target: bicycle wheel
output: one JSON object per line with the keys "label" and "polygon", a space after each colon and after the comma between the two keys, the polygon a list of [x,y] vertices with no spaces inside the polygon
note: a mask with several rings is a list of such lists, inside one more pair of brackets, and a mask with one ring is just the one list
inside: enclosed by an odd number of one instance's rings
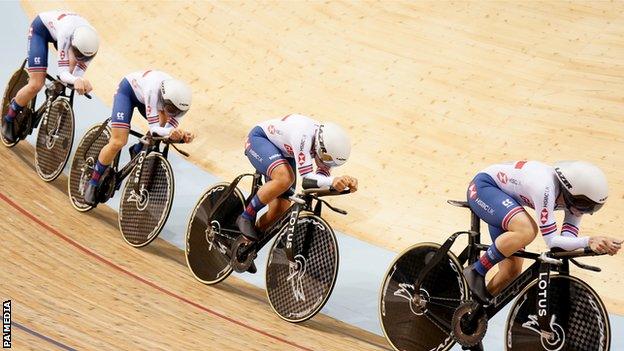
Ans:
{"label": "bicycle wheel", "polygon": [[[3,97],[2,108],[2,116],[0,116],[1,123],[3,126],[5,122],[4,117],[7,114],[11,100],[14,98],[18,91],[28,83],[29,75],[26,69],[22,66],[13,73],[5,89]],[[0,139],[6,147],[12,147],[16,145],[19,141],[19,139],[14,142],[10,143],[5,140],[3,136],[0,136]],[[32,99],[24,109],[33,110],[33,101]],[[22,114],[16,118],[19,119]],[[21,123],[17,123],[18,125]]]}
{"label": "bicycle wheel", "polygon": [[547,291],[548,309],[551,316],[550,323],[552,334],[552,338],[541,337],[536,308],[537,288],[538,279],[530,283],[519,295],[511,309],[507,322],[505,337],[505,344],[506,350],[532,351],[536,350],[563,351],[582,350],[586,351],[595,350],[610,350],[611,331],[608,315],[604,305],[597,293],[587,284],[576,277],[560,275],[550,276],[550,283]]}
{"label": "bicycle wheel", "polygon": [[434,243],[419,243],[407,249],[397,256],[386,273],[380,294],[380,319],[383,331],[388,341],[395,350],[449,350],[455,343],[451,331],[451,323],[454,311],[469,295],[465,279],[461,273],[462,267],[453,252],[448,252],[448,258],[441,261],[427,274],[421,284],[419,291],[415,291],[414,283],[420,273],[434,256],[441,245]]}
{"label": "bicycle wheel", "polygon": [[138,164],[133,168],[123,189],[119,213],[119,225],[122,236],[129,245],[136,247],[142,247],[153,241],[161,231],[169,215],[174,195],[174,176],[169,161],[159,153],[153,152],[145,156],[142,167]]}
{"label": "bicycle wheel", "polygon": [[185,254],[188,267],[196,279],[205,284],[215,284],[225,279],[231,274],[232,270],[230,263],[230,248],[232,243],[239,235],[238,229],[235,220],[245,209],[244,198],[240,190],[236,189],[215,213],[212,217],[208,217],[230,183],[218,183],[205,191],[202,196],[196,204],[188,222],[186,236],[186,247]]}
{"label": "bicycle wheel", "polygon": [[35,164],[37,172],[41,179],[47,182],[55,180],[62,172],[67,162],[73,144],[74,132],[74,116],[73,111],[68,101],[64,97],[54,101],[51,105],[39,128],[38,133],[35,151]]}
{"label": "bicycle wheel", "polygon": [[339,260],[339,252],[335,235],[331,227],[321,218],[315,215],[306,213],[301,215],[298,219],[292,241],[295,263],[291,263],[287,258],[285,246],[287,239],[286,231],[282,231],[271,247],[267,261],[266,282],[268,299],[274,311],[284,320],[295,323],[306,321],[319,312],[327,301],[334,287],[338,270]]}
{"label": "bicycle wheel", "polygon": [[90,127],[80,141],[77,149],[73,157],[70,167],[70,173],[68,179],[68,194],[73,207],[80,212],[85,212],[91,210],[94,206],[87,205],[84,201],[84,192],[86,183],[90,180],[97,159],[102,148],[107,145],[111,137],[111,129],[107,125],[98,136],[98,131],[102,124],[100,124]]}

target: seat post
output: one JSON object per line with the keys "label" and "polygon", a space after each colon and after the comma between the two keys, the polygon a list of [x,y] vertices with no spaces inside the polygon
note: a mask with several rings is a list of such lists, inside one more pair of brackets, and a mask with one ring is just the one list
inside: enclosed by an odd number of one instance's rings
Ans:
{"label": "seat post", "polygon": [[[480,234],[480,219],[476,214],[475,212],[471,210],[471,230]],[[478,240],[479,242],[481,241],[479,240]]]}
{"label": "seat post", "polygon": [[477,261],[480,255],[480,251],[477,247],[480,243],[480,219],[475,212],[471,210],[471,232],[477,233],[477,235],[469,235],[469,255],[468,259],[469,265]]}

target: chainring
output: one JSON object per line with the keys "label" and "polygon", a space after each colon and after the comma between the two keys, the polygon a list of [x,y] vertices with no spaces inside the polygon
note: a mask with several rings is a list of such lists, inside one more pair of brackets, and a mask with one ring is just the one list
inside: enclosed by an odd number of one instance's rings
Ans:
{"label": "chainring", "polygon": [[231,266],[233,270],[239,273],[242,273],[247,271],[257,256],[256,248],[253,242],[246,238],[241,234],[234,242],[232,245],[232,249]]}
{"label": "chainring", "polygon": [[[487,318],[481,306],[477,302],[469,301],[460,305],[453,314],[452,323],[452,334],[456,341],[461,345],[465,347],[473,347],[480,343],[484,337],[487,330]],[[472,318],[472,322],[468,320]]]}

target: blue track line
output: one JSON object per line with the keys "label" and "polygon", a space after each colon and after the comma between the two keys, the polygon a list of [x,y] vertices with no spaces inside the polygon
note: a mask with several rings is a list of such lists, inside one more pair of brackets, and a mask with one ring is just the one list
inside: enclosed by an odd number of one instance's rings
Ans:
{"label": "blue track line", "polygon": [[[25,326],[17,322],[13,321],[11,323],[12,326],[24,331],[30,334],[47,342],[56,346],[61,349],[69,351],[77,351],[77,350],[64,344],[44,335]],[[14,345],[16,341],[17,340],[13,340]]]}

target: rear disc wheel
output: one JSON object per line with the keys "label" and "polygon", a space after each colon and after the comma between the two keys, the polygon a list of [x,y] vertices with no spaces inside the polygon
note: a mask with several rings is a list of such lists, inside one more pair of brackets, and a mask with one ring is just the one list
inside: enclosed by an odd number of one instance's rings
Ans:
{"label": "rear disc wheel", "polygon": [[219,183],[206,190],[195,206],[187,225],[185,257],[190,271],[197,280],[205,284],[216,284],[227,278],[232,271],[230,250],[234,241],[241,235],[235,222],[237,218],[245,209],[244,198],[240,190],[236,188],[211,217],[210,215],[230,183]]}
{"label": "rear disc wheel", "polygon": [[469,297],[467,285],[461,271],[461,265],[453,253],[448,252],[447,257],[443,259],[426,275],[417,292],[414,284],[420,273],[439,249],[441,245],[434,243],[420,243],[409,248],[398,255],[387,271],[380,293],[380,318],[383,331],[387,339],[395,350],[423,351],[428,350],[449,350],[455,343],[452,333],[452,319],[455,311],[463,301]]}

